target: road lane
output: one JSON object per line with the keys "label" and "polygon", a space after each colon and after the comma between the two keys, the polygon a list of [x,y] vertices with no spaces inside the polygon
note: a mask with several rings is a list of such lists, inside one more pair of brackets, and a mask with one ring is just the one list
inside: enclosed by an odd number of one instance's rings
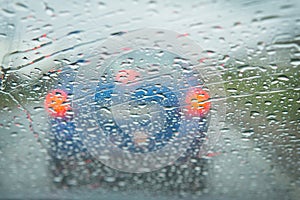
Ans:
{"label": "road lane", "polygon": [[[105,192],[103,189],[91,189],[84,186],[70,189],[59,189],[54,187],[48,169],[49,165],[48,158],[46,151],[37,141],[30,129],[28,120],[25,112],[20,109],[13,107],[10,112],[2,108],[0,119],[1,123],[11,126],[6,128],[2,126],[0,130],[1,134],[0,136],[1,158],[0,166],[1,170],[0,177],[0,193],[2,199],[13,198],[43,198],[47,199],[52,198],[71,198],[79,199],[83,197],[96,198],[100,195],[104,198],[110,199],[112,197],[117,199],[137,199],[142,196],[146,199],[153,199],[148,192],[148,196],[142,192],[125,190],[125,194],[116,192],[112,189]],[[205,184],[207,188],[202,191],[201,199],[209,199],[213,198],[222,199],[297,199],[300,193],[297,187],[285,172],[280,171],[275,164],[265,159],[264,153],[254,146],[251,140],[243,140],[241,133],[238,127],[231,127],[227,123],[228,127],[227,131],[223,131],[222,138],[219,142],[215,150],[222,153],[214,157],[209,158],[207,176]],[[162,195],[160,199],[169,198]],[[20,122],[22,127],[20,132]]]}

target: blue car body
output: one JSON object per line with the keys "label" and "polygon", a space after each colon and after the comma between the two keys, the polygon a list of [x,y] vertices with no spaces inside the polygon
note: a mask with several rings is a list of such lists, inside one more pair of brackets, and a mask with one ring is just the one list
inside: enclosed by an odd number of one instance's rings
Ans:
{"label": "blue car body", "polygon": [[[149,84],[141,88],[137,88],[130,98],[132,104],[142,105],[150,102],[154,102],[166,108],[173,108],[166,111],[166,122],[167,126],[152,138],[150,140],[146,146],[146,148],[140,148],[139,146],[135,146],[132,141],[132,135],[129,133],[122,132],[121,128],[114,122],[110,122],[111,117],[107,118],[98,114],[97,119],[99,124],[105,131],[105,136],[112,138],[111,141],[119,148],[123,148],[134,153],[145,153],[158,150],[162,148],[171,140],[173,136],[178,130],[181,123],[180,116],[181,115],[179,102],[175,92],[164,86],[149,85]],[[87,160],[94,158],[89,153],[81,138],[80,132],[76,128],[76,123],[74,117],[74,110],[70,114],[63,117],[49,116],[48,122],[51,130],[48,137],[50,142],[50,147],[49,154],[57,161],[61,160],[66,160],[80,156]],[[186,152],[177,160],[181,162],[191,157],[197,157],[202,144],[205,139],[208,123],[207,117],[202,117],[197,120],[197,130],[198,132]],[[68,67],[58,72],[57,82],[54,88],[66,92],[69,97],[73,97],[73,90],[76,77],[77,71]],[[99,80],[98,88],[95,88],[94,100],[96,105],[100,108],[110,106],[112,101],[111,96],[115,87],[114,83],[103,83]],[[134,126],[144,127],[151,123],[149,120],[137,120]],[[137,129],[139,127],[133,127],[133,129]],[[161,98],[164,95],[166,99]]]}

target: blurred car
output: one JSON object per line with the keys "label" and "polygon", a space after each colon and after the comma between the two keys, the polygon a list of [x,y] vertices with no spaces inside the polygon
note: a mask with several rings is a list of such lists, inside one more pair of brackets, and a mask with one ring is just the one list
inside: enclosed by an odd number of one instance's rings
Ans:
{"label": "blurred car", "polygon": [[[45,98],[44,106],[49,116],[48,120],[50,131],[47,137],[49,153],[55,166],[52,170],[58,176],[63,176],[66,181],[58,180],[59,184],[72,185],[80,185],[84,183],[95,184],[94,178],[103,176],[106,163],[97,156],[106,150],[113,151],[117,148],[121,152],[126,152],[132,155],[144,155],[166,151],[171,155],[176,155],[171,162],[173,166],[181,167],[186,165],[192,165],[198,162],[203,163],[200,153],[201,147],[206,138],[210,118],[209,113],[211,104],[208,90],[191,65],[182,58],[171,52],[154,49],[145,48],[127,52],[119,57],[107,66],[97,81],[96,87],[91,92],[86,94],[91,98],[77,98],[75,93],[82,90],[76,90],[76,85],[81,83],[76,79],[79,73],[77,68],[65,67],[52,73],[57,73],[56,83],[53,88],[49,90]],[[96,169],[90,171],[85,176],[78,179],[70,178],[74,181],[67,181],[72,173],[77,170],[86,170],[88,165],[96,165]],[[184,151],[180,151],[176,148],[165,148],[177,142],[187,142]],[[149,167],[146,172],[157,173],[169,164],[156,168]],[[124,172],[117,172],[116,179],[124,178],[126,172],[133,172],[125,169]],[[81,122],[92,120],[97,122],[95,126],[81,128],[89,124]],[[122,168],[107,164],[117,171],[122,171]],[[87,80],[87,86],[89,81],[95,82],[95,80]],[[106,181],[97,181],[102,184]],[[104,139],[106,143],[100,143]],[[143,171],[135,171],[139,173]]]}
{"label": "blurred car", "polygon": [[[52,194],[62,191],[56,188],[45,193],[44,188],[52,187],[52,181],[61,186],[74,186],[107,187],[109,195],[124,189],[128,195],[138,190],[143,197],[143,190],[151,189],[160,199],[166,191],[173,195],[194,192],[201,195],[201,199],[292,199],[291,194],[298,189],[299,178],[298,155],[299,84],[299,2],[294,0],[286,2],[266,1],[157,1],[113,1],[107,2],[91,1],[69,2],[63,5],[58,1],[46,1],[41,3],[3,0],[0,24],[1,97],[3,106],[1,118],[1,182],[0,193],[2,198],[56,198]],[[136,85],[132,80],[140,79],[145,70],[130,66],[131,59],[124,61],[113,55],[132,53],[134,48],[127,45],[138,42],[142,48],[151,47],[164,49],[179,55],[184,52],[193,56],[199,65],[195,73],[197,87],[182,89],[182,80],[192,76],[184,76],[181,70],[171,70],[170,65],[162,70],[173,77],[173,83],[164,76],[158,76],[145,84]],[[151,166],[148,173],[128,173],[127,162],[132,161],[132,167],[139,163],[137,159],[121,161],[122,151],[145,162],[149,155],[166,152],[173,156],[173,162],[160,164],[158,168]],[[203,90],[209,93],[211,105],[208,113],[202,117],[194,117],[194,122],[184,117],[198,112],[188,111],[186,98],[198,90]],[[146,27],[156,27],[180,32],[165,46],[163,41],[169,41],[169,35],[159,39],[152,38],[163,36],[163,30],[150,34],[136,34],[129,43],[121,39],[128,31]],[[202,159],[200,155],[215,155],[204,149],[204,141],[213,141],[220,133],[222,138],[214,144],[207,145],[211,150],[223,153],[213,160]],[[69,198],[70,193],[76,198],[88,196],[101,190],[79,190],[68,190],[58,198]],[[184,137],[183,130],[190,130],[187,145],[174,152],[169,150],[177,143],[172,139]],[[150,134],[159,131],[157,137],[148,137],[147,130],[153,122],[153,118],[157,128],[168,122],[171,128],[151,130]],[[105,151],[116,150],[116,157],[109,157],[121,167],[105,160]],[[192,37],[203,49],[195,51],[192,45],[184,39]],[[117,38],[112,45],[99,47],[106,38]],[[48,166],[54,174],[47,183],[49,174],[44,170]],[[44,149],[47,149],[52,160],[48,164]],[[167,103],[163,103],[162,98],[170,101],[173,109],[169,110]],[[210,165],[209,173],[205,171],[207,166],[206,160]],[[192,125],[191,130],[181,124]],[[111,62],[122,64],[122,69]],[[199,101],[197,96],[191,106]],[[47,146],[40,146],[35,139]],[[90,60],[91,55],[95,57],[95,62]],[[204,127],[194,125],[200,122]],[[191,88],[198,89],[189,93]],[[174,48],[178,41],[183,41]],[[178,56],[180,61],[187,61]],[[154,94],[155,89],[161,93]],[[47,112],[42,108],[44,103]],[[54,78],[55,84],[51,85]]]}

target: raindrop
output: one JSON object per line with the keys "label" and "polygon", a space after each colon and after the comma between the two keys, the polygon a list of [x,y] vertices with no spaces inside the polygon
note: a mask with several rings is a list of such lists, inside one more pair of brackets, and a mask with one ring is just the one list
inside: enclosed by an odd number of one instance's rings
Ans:
{"label": "raindrop", "polygon": [[51,7],[46,3],[43,5],[45,5],[45,9],[46,13],[50,16],[54,16],[54,9]]}
{"label": "raindrop", "polygon": [[227,91],[233,93],[237,92],[238,91],[237,88],[228,88]]}
{"label": "raindrop", "polygon": [[272,102],[268,100],[266,102],[265,100],[265,105],[272,105]]}
{"label": "raindrop", "polygon": [[258,117],[260,114],[260,112],[256,111],[251,111],[250,113],[250,117],[253,118]]}
{"label": "raindrop", "polygon": [[278,80],[283,81],[289,81],[290,79],[285,75],[280,75],[279,77],[278,75]]}
{"label": "raindrop", "polygon": [[252,130],[246,130],[242,132],[242,135],[246,137],[249,137],[253,135],[254,133],[254,131]]}
{"label": "raindrop", "polygon": [[12,131],[10,135],[13,137],[17,137],[18,136],[18,132],[14,131],[13,133]]}

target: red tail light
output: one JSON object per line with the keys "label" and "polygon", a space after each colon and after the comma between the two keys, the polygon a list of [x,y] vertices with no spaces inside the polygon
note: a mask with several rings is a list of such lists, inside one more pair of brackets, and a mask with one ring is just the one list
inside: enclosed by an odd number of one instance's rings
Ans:
{"label": "red tail light", "polygon": [[211,102],[208,101],[210,97],[208,93],[204,90],[200,88],[196,88],[191,90],[187,93],[185,101],[187,105],[186,108],[186,113],[188,116],[197,117],[202,117],[208,114],[209,111],[211,106]]}
{"label": "red tail light", "polygon": [[45,108],[49,114],[53,117],[64,117],[67,115],[67,111],[71,110],[71,108],[68,97],[68,94],[64,91],[60,89],[56,89],[51,91],[47,94],[44,104]]}

